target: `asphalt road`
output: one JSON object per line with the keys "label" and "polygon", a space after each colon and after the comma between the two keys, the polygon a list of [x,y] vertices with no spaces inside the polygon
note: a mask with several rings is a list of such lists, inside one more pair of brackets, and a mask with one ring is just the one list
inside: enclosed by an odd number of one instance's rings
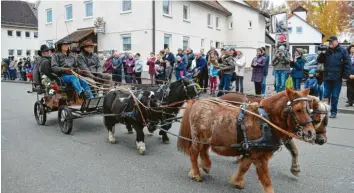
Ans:
{"label": "asphalt road", "polygon": [[[26,93],[30,85],[10,83],[1,83],[1,127],[2,173],[1,178],[2,192],[11,193],[115,193],[128,193],[149,192],[160,193],[199,192],[204,193],[227,192],[253,193],[262,192],[253,165],[246,176],[246,185],[244,190],[237,190],[228,183],[230,177],[236,169],[237,165],[234,158],[216,156],[212,154],[213,167],[210,175],[205,175],[203,183],[196,183],[188,178],[189,158],[177,151],[176,146],[176,138],[171,136],[171,144],[161,144],[156,132],[153,136],[146,134],[147,154],[143,156],[139,155],[135,147],[135,135],[128,135],[123,125],[116,126],[116,135],[118,143],[113,145],[108,142],[108,135],[103,125],[101,117],[83,119],[74,121],[74,129],[72,135],[66,135],[60,132],[57,122],[57,113],[50,114],[46,126],[38,126],[33,115],[33,106],[36,99],[35,95]],[[270,168],[274,189],[279,193],[354,193],[354,126],[353,115],[340,114],[336,120],[330,120],[329,125],[341,128],[328,128],[329,143],[322,146],[305,144],[297,141],[300,152],[301,173],[299,177],[294,177],[290,172],[290,155],[285,149],[275,154],[270,164]],[[171,131],[177,133],[180,125],[176,123]]]}

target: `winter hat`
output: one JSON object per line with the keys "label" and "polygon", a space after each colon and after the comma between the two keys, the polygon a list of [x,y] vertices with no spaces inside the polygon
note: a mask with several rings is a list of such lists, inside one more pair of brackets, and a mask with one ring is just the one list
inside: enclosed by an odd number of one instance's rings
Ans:
{"label": "winter hat", "polygon": [[283,45],[279,47],[279,51],[285,51],[285,47]]}
{"label": "winter hat", "polygon": [[316,74],[316,69],[311,69],[309,72],[309,74],[314,75]]}
{"label": "winter hat", "polygon": [[176,57],[177,60],[181,60],[181,57],[179,56]]}
{"label": "winter hat", "polygon": [[304,50],[301,48],[297,48],[296,50],[300,55],[301,57],[304,53]]}

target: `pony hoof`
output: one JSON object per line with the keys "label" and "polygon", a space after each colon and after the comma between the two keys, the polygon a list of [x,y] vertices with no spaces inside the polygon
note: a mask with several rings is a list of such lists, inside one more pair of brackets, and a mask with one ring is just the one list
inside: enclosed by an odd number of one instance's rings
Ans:
{"label": "pony hoof", "polygon": [[235,185],[236,190],[237,189],[241,189],[240,190],[244,189],[244,186],[239,185]]}
{"label": "pony hoof", "polygon": [[210,169],[206,168],[202,168],[205,173],[208,174],[209,174],[211,169],[209,168]]}
{"label": "pony hoof", "polygon": [[200,175],[196,175],[192,173],[194,172],[190,171],[188,175],[191,179],[197,182],[202,182],[202,179]]}
{"label": "pony hoof", "polygon": [[115,144],[116,143],[116,139],[114,138],[110,138],[109,141],[111,144]]}
{"label": "pony hoof", "polygon": [[169,141],[169,137],[168,139],[167,135],[163,135],[162,138],[162,142],[165,144],[169,144],[170,142]]}
{"label": "pony hoof", "polygon": [[139,149],[139,154],[141,155],[145,155],[145,150]]}
{"label": "pony hoof", "polygon": [[298,177],[300,172],[300,169],[296,169],[292,168],[291,171],[291,172],[294,176]]}
{"label": "pony hoof", "polygon": [[170,140],[163,140],[162,143],[167,144],[171,143],[168,141]]}

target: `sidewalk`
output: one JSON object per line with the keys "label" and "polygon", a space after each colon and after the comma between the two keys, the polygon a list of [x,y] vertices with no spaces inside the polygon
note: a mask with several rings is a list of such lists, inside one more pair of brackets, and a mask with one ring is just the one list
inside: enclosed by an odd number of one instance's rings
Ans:
{"label": "sidewalk", "polygon": [[[342,88],[339,100],[338,109],[338,113],[350,114],[354,114],[354,107],[345,107],[345,106],[347,99],[346,95],[347,97],[346,91],[347,93],[347,88],[346,86],[342,86]],[[252,73],[250,70],[246,70],[244,77],[244,90],[245,94],[255,94],[254,85],[253,81],[252,83],[251,81],[251,77]],[[271,95],[274,91],[274,78],[271,74],[267,76],[267,92],[266,90],[267,95]],[[148,72],[144,71],[142,74],[142,78],[147,78],[142,80],[143,85],[144,84],[150,84],[150,80],[146,80],[150,78]],[[2,80],[2,82],[9,82],[27,84],[31,84],[31,82],[26,82],[17,80],[13,81],[6,80]],[[173,76],[171,81],[175,81],[175,77]],[[218,82],[219,84],[219,79]]]}

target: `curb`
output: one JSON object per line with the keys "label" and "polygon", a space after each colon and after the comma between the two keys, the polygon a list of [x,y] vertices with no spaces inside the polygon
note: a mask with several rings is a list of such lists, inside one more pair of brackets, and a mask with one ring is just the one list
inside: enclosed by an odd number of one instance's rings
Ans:
{"label": "curb", "polygon": [[18,81],[14,80],[16,81],[10,80],[1,80],[1,82],[15,83],[29,84],[33,84],[31,82],[23,81]]}
{"label": "curb", "polygon": [[354,108],[338,108],[338,113],[347,114],[354,114]]}

